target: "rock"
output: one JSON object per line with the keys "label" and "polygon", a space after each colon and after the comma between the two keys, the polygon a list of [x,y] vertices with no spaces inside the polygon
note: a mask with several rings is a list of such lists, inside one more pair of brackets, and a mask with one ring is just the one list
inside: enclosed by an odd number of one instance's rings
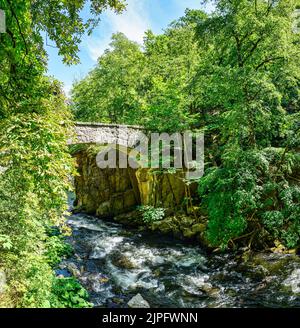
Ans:
{"label": "rock", "polygon": [[128,306],[131,308],[150,308],[150,306],[148,302],[139,294],[138,294],[132,298],[128,303]]}
{"label": "rock", "polygon": [[121,231],[119,235],[126,237],[132,237],[136,234],[135,233],[134,231],[122,230],[124,231]]}
{"label": "rock", "polygon": [[201,290],[202,290],[206,293],[211,297],[218,297],[220,294],[220,289],[216,287],[214,287],[210,284],[209,283],[205,283],[201,288]]}
{"label": "rock", "polygon": [[195,224],[191,227],[193,228],[191,229],[193,233],[197,234],[198,233],[203,233],[206,229],[206,225],[202,223],[197,223],[199,224]]}
{"label": "rock", "polygon": [[182,215],[176,215],[174,218],[174,219],[179,226],[183,227],[187,227],[192,228],[192,227],[195,223],[195,218],[188,216],[184,214],[180,214]]}
{"label": "rock", "polygon": [[285,253],[287,251],[285,246],[278,241],[276,239],[274,243],[275,245],[276,246],[270,249],[270,250],[275,253]]}
{"label": "rock", "polygon": [[300,269],[294,269],[290,276],[283,282],[283,285],[290,288],[294,294],[300,294]]}
{"label": "rock", "polygon": [[124,302],[124,300],[120,298],[114,297],[112,300],[113,303],[118,304],[123,304]]}
{"label": "rock", "polygon": [[64,279],[66,277],[64,275],[60,274],[56,277],[59,279]]}
{"label": "rock", "polygon": [[225,290],[226,295],[230,296],[231,297],[236,297],[237,293],[237,291],[231,288],[229,288]]}
{"label": "rock", "polygon": [[120,214],[115,216],[114,219],[116,222],[128,225],[130,226],[134,226],[139,225],[141,221],[139,212],[136,209],[135,211],[131,211],[127,213]]}
{"label": "rock", "polygon": [[76,159],[78,166],[79,175],[74,178],[74,183],[76,191],[76,197],[77,207],[90,214],[97,214],[97,216],[104,218],[111,218],[118,214],[125,213],[134,209],[140,202],[137,181],[135,174],[135,170],[131,168],[122,168],[108,169],[110,168],[100,169],[97,164],[96,157],[99,149],[95,149],[95,151],[91,151],[90,147],[87,147],[82,149],[74,155]]}
{"label": "rock", "polygon": [[275,247],[269,249],[274,253],[289,254],[296,254],[297,252],[297,250],[295,249],[287,249],[284,245],[279,242],[280,241],[275,240],[274,243]]}
{"label": "rock", "polygon": [[198,235],[197,234],[197,239],[203,248],[210,249],[212,250],[215,249],[210,243],[208,239],[207,238],[207,234],[204,232],[202,233]]}
{"label": "rock", "polygon": [[106,202],[101,203],[98,208],[96,212],[97,215],[101,217],[105,216],[106,215],[110,212],[111,205],[109,201],[104,201]]}
{"label": "rock", "polygon": [[130,270],[136,268],[136,267],[127,256],[124,255],[119,253],[115,253],[112,257],[112,263],[116,266],[120,268]]}
{"label": "rock", "polygon": [[[156,207],[159,206],[170,210],[170,214],[174,214],[181,205],[185,195],[186,186],[184,181],[185,173],[182,169],[172,173],[156,173],[157,169],[145,168],[136,169],[128,168],[120,168],[110,169],[108,168],[100,169],[97,164],[96,157],[100,147],[85,146],[80,150],[73,154],[77,160],[79,174],[74,179],[74,183],[76,191],[76,207],[81,208],[88,213],[92,214],[96,214],[101,217],[110,217],[131,211],[138,205],[148,205]],[[195,193],[195,188],[191,188],[191,194]],[[130,155],[125,152],[125,156]]]}
{"label": "rock", "polygon": [[151,229],[154,231],[159,231],[163,233],[163,234],[167,234],[172,233],[176,236],[182,236],[181,229],[180,230],[181,227],[180,220],[179,220],[174,216],[169,216],[171,217],[166,217],[165,219],[151,223]]}
{"label": "rock", "polygon": [[196,235],[195,234],[190,228],[189,228],[184,228],[183,231],[183,236],[187,238],[191,238]]}
{"label": "rock", "polygon": [[193,219],[189,218],[185,218],[184,220],[183,218],[180,224],[182,227],[182,225],[186,225],[187,227],[182,229],[184,237],[189,238],[191,238],[195,236],[196,235],[201,235],[206,229],[206,225],[202,223],[200,223],[192,224],[194,223]]}
{"label": "rock", "polygon": [[111,195],[111,200],[113,213],[121,213],[125,211],[124,203],[124,199],[125,193],[117,193],[113,195]]}
{"label": "rock", "polygon": [[0,294],[3,294],[5,292],[6,288],[6,275],[4,271],[0,270]]}
{"label": "rock", "polygon": [[151,226],[151,229],[154,231],[159,231],[166,234],[171,232],[175,230],[173,229],[176,228],[177,229],[173,222],[172,217],[168,217],[168,218],[158,221],[153,222]]}
{"label": "rock", "polygon": [[81,275],[80,271],[74,263],[67,263],[66,266],[67,270],[75,277],[77,277],[81,276]]}
{"label": "rock", "polygon": [[269,254],[259,253],[252,256],[248,262],[250,265],[255,267],[261,266],[263,267],[265,272],[267,272],[271,275],[278,275],[279,273],[284,271],[287,267],[289,265],[292,263],[300,263],[299,259],[297,256],[293,255],[285,255],[273,253]]}
{"label": "rock", "polygon": [[134,190],[133,189],[131,190],[127,190],[123,195],[123,204],[124,208],[134,208],[136,204],[136,198]]}
{"label": "rock", "polygon": [[72,274],[68,271],[70,270],[64,269],[59,269],[55,270],[55,272],[58,278],[65,277],[71,277]]}

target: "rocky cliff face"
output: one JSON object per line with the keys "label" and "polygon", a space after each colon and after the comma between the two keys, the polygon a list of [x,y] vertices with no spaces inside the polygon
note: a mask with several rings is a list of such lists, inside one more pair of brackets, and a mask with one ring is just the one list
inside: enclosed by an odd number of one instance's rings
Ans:
{"label": "rocky cliff face", "polygon": [[126,169],[122,169],[118,168],[114,169],[101,169],[97,166],[95,156],[83,150],[75,154],[77,162],[79,175],[75,177],[76,203],[77,207],[91,214],[95,214],[101,217],[112,217],[118,214],[130,211],[140,204],[140,200],[138,188],[134,170],[130,168]]}
{"label": "rocky cliff face", "polygon": [[148,205],[156,207],[163,207],[169,210],[169,214],[182,206],[186,195],[186,186],[183,180],[184,176],[184,172],[178,172],[174,174],[166,173],[160,173],[152,169],[139,169],[135,170],[131,168],[122,169],[118,168],[114,169],[100,169],[96,163],[96,155],[86,150],[81,150],[75,154],[78,166],[79,176],[75,177],[76,201],[76,206],[81,209],[89,213],[97,215],[101,217],[112,217],[119,214],[128,212],[134,209],[139,205]]}
{"label": "rocky cliff face", "polygon": [[186,187],[184,181],[184,172],[170,173],[166,173],[158,172],[153,169],[138,169],[135,174],[138,184],[139,191],[142,205],[148,205],[156,207],[162,207],[171,211],[177,209],[183,205],[183,201],[185,197]]}

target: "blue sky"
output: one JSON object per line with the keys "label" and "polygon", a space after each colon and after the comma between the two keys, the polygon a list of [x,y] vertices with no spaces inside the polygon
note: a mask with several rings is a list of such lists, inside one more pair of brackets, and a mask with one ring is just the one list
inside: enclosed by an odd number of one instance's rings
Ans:
{"label": "blue sky", "polygon": [[[68,94],[74,80],[83,78],[95,65],[99,56],[108,48],[112,34],[119,31],[124,33],[130,39],[137,42],[142,43],[145,30],[151,29],[155,33],[161,33],[167,27],[169,23],[183,15],[186,8],[195,9],[204,8],[201,4],[201,0],[127,0],[127,7],[126,11],[118,15],[111,11],[107,11],[102,14],[100,23],[96,28],[91,36],[85,36],[81,42],[79,55],[81,63],[77,65],[69,66],[64,65],[61,58],[58,54],[56,48],[45,46],[49,56],[48,74],[58,79],[64,83],[64,91]],[[84,10],[82,15],[85,19],[88,15],[88,12]],[[51,40],[47,43],[51,45]]]}

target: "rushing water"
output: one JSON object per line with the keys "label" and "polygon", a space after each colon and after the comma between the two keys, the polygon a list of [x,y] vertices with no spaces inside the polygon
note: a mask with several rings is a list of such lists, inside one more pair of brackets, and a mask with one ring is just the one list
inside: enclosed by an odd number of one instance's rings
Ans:
{"label": "rushing water", "polygon": [[96,307],[126,307],[129,300],[139,292],[148,301],[151,307],[300,307],[300,263],[297,256],[267,254],[260,257],[270,266],[250,263],[245,264],[238,256],[230,254],[208,254],[199,247],[187,244],[172,238],[130,228],[83,214],[76,214],[69,219],[69,223],[73,230],[73,234],[70,240],[75,250],[75,255],[61,264],[61,268],[58,273],[68,274],[66,268],[75,273],[81,282],[89,291],[92,301]]}

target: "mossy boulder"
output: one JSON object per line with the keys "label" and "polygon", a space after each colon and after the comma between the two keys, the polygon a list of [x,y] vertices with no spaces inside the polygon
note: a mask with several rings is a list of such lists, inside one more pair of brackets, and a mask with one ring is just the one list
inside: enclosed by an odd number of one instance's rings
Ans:
{"label": "mossy boulder", "polygon": [[117,252],[112,255],[111,260],[114,265],[120,268],[128,270],[135,269],[136,267],[132,261],[125,255],[118,252]]}
{"label": "mossy boulder", "polygon": [[193,233],[197,234],[197,233],[201,234],[202,233],[206,230],[206,224],[202,223],[196,223],[198,224],[194,224],[191,229]]}
{"label": "mossy boulder", "polygon": [[257,253],[252,255],[249,259],[247,263],[252,266],[256,267],[261,266],[266,273],[267,271],[269,275],[279,275],[284,272],[285,272],[288,266],[293,265],[297,262],[300,266],[300,260],[298,256],[294,255],[289,255],[287,254],[285,255],[273,253]]}
{"label": "mossy boulder", "polygon": [[154,231],[159,231],[166,234],[174,232],[179,232],[178,226],[177,225],[175,221],[174,223],[174,218],[172,217],[168,217],[168,218],[158,221],[156,221],[151,224],[150,225],[150,229]]}

